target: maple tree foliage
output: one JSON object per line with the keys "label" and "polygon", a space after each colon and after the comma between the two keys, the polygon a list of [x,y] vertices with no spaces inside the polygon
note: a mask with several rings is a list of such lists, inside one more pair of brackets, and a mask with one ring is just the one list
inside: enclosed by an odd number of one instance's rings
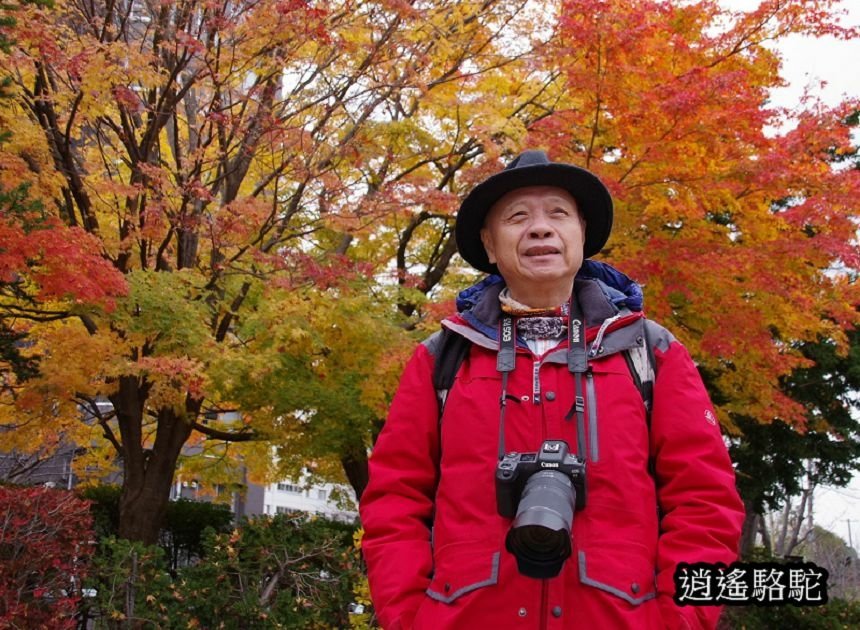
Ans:
{"label": "maple tree foliage", "polygon": [[92,552],[92,519],[89,513],[89,502],[78,498],[71,492],[38,487],[0,486],[0,624],[4,627],[37,627],[54,629],[75,628],[77,623],[74,617],[81,597],[80,586],[87,573]]}
{"label": "maple tree foliage", "polygon": [[[390,312],[392,300],[360,294],[356,289],[352,294],[342,294],[336,302],[329,305],[316,287],[291,292],[292,300],[280,288],[272,287],[260,299],[260,306],[235,333],[248,344],[243,348],[243,359],[225,363],[226,370],[213,370],[213,376],[241,409],[258,409],[256,430],[279,437],[272,442],[273,450],[251,460],[252,454],[245,455],[252,476],[299,479],[308,472],[313,480],[337,478],[331,464],[339,465],[359,496],[367,482],[366,455],[369,435],[378,432],[403,366],[414,343]],[[276,316],[269,308],[277,309],[277,325],[270,325]],[[259,357],[272,357],[274,349],[276,358],[263,362]]]}
{"label": "maple tree foliage", "polygon": [[[0,111],[0,300],[3,304],[0,319],[0,366],[4,377],[3,387],[7,393],[14,391],[20,382],[34,375],[37,361],[34,357],[23,357],[20,347],[26,338],[28,326],[20,322],[20,316],[45,320],[66,317],[72,304],[88,301],[110,307],[113,297],[126,293],[123,278],[102,257],[98,240],[80,229],[68,227],[46,210],[52,188],[51,177],[42,177],[40,172],[47,157],[28,147],[27,137],[16,136],[8,130],[14,125],[9,111]],[[14,9],[22,7],[9,4],[3,6],[5,13],[0,22],[7,30],[16,25]],[[11,99],[7,90],[12,78],[4,73],[0,78],[0,99]],[[0,49],[7,53],[12,50],[14,42],[5,32],[0,32]],[[23,3],[50,7],[50,2],[40,1]],[[48,309],[39,304],[54,303]]]}
{"label": "maple tree foliage", "polygon": [[[280,462],[295,460],[312,435],[322,462],[340,462],[359,493],[366,473],[366,451],[393,385],[403,330],[395,327],[397,308],[408,315],[439,282],[454,252],[450,215],[456,205],[455,175],[489,148],[523,133],[527,123],[544,115],[545,79],[524,74],[522,56],[500,53],[500,45],[528,23],[525,0],[426,3],[272,0],[215,4],[205,1],[79,3],[66,0],[49,7],[23,6],[9,32],[16,44],[1,59],[12,70],[11,102],[3,105],[3,121],[14,133],[2,156],[41,198],[46,235],[64,263],[53,266],[52,250],[37,248],[42,233],[16,222],[6,232],[9,269],[27,267],[28,302],[11,295],[2,308],[28,336],[27,357],[38,357],[39,374],[5,394],[3,447],[25,451],[73,441],[90,447],[75,463],[79,472],[99,476],[120,462],[123,476],[119,534],[149,543],[155,540],[176,468],[213,477],[226,472],[234,456],[256,470],[265,469],[272,444],[281,446]],[[102,267],[64,250],[73,247],[99,255]],[[352,413],[347,438],[342,437],[338,413]],[[274,389],[254,393],[262,382]]]}
{"label": "maple tree foliage", "polygon": [[552,157],[592,168],[608,184],[616,203],[615,226],[603,256],[644,283],[648,313],[672,329],[688,346],[721,402],[721,421],[730,428],[732,414],[803,424],[803,408],[779,390],[779,378],[806,364],[797,343],[826,336],[844,345],[844,330],[857,324],[857,287],[852,274],[860,262],[855,238],[860,170],[834,167],[835,156],[852,151],[850,116],[860,105],[855,99],[830,108],[809,97],[791,111],[768,103],[768,89],[781,85],[778,55],[765,44],[792,33],[853,37],[857,30],[838,26],[832,14],[838,2],[763,1],[757,10],[732,16],[713,2],[676,3],[651,1],[567,0],[561,4],[557,35],[548,51],[563,69],[567,96],[554,113],[530,127],[529,143],[548,147]]}

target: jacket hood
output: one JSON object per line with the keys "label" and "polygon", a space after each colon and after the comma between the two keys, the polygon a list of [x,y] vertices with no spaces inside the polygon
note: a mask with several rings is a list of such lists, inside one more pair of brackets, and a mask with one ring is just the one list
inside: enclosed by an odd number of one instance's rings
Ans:
{"label": "jacket hood", "polygon": [[[577,275],[576,280],[594,280],[608,301],[612,303],[617,309],[626,308],[634,312],[641,312],[643,308],[643,293],[640,285],[625,274],[606,263],[589,260],[585,260]],[[504,286],[504,281],[500,275],[490,275],[474,285],[460,292],[456,300],[457,312],[462,313],[468,311],[475,307],[486,292],[491,291],[498,294]]]}

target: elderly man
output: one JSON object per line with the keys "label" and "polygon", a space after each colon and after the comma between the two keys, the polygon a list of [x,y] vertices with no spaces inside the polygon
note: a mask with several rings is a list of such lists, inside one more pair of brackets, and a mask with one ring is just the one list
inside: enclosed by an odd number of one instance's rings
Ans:
{"label": "elderly man", "polygon": [[[551,162],[542,151],[528,151],[471,191],[458,212],[456,234],[461,256],[490,277],[460,294],[457,314],[443,321],[443,330],[418,347],[406,369],[370,461],[370,481],[361,502],[363,545],[373,602],[383,628],[713,628],[720,613],[718,606],[677,606],[673,576],[678,563],[735,561],[743,513],[726,449],[703,383],[685,348],[663,328],[643,318],[639,286],[611,267],[583,259],[597,254],[609,238],[613,206],[607,189],[592,173],[574,166]],[[441,364],[457,373],[450,388],[438,387]],[[453,365],[450,357],[456,347],[464,348]]]}

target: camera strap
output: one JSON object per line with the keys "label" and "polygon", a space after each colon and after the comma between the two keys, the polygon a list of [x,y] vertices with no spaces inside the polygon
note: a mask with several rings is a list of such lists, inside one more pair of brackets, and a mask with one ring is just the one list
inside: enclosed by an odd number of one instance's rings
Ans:
{"label": "camera strap", "polygon": [[499,439],[498,444],[498,460],[502,460],[506,454],[504,441],[505,431],[505,417],[507,397],[508,374],[514,370],[516,361],[515,335],[514,320],[510,315],[503,315],[500,320],[499,341],[499,349],[497,357],[497,369],[501,374],[502,383],[500,401]]}
{"label": "camera strap", "polygon": [[585,421],[584,416],[585,404],[583,390],[583,375],[589,370],[586,345],[584,316],[578,301],[571,296],[569,313],[567,362],[569,371],[573,374],[575,385],[575,400],[564,420],[571,420],[575,412],[577,419],[577,453],[581,455],[585,453]]}
{"label": "camera strap", "polygon": [[[577,454],[583,453],[585,445],[585,425],[584,416],[585,404],[583,390],[583,375],[589,370],[587,354],[584,317],[580,306],[572,295],[569,304],[569,313],[567,363],[569,371],[573,374],[575,383],[575,401],[565,419],[570,420],[576,413],[577,421]],[[504,440],[507,397],[508,374],[514,370],[516,362],[516,336],[513,316],[505,314],[499,320],[499,348],[497,356],[497,371],[501,373],[502,385],[501,389],[498,452],[498,457],[501,461],[506,453]]]}

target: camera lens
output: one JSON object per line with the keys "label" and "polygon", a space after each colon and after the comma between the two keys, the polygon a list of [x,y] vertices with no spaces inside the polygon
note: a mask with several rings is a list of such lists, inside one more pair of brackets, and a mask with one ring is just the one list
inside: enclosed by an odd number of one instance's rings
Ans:
{"label": "camera lens", "polygon": [[520,574],[536,578],[547,578],[557,576],[564,562],[571,554],[570,534],[575,506],[575,490],[568,476],[557,471],[543,470],[535,473],[527,481],[523,490],[515,519],[506,539],[506,548],[516,557]]}

